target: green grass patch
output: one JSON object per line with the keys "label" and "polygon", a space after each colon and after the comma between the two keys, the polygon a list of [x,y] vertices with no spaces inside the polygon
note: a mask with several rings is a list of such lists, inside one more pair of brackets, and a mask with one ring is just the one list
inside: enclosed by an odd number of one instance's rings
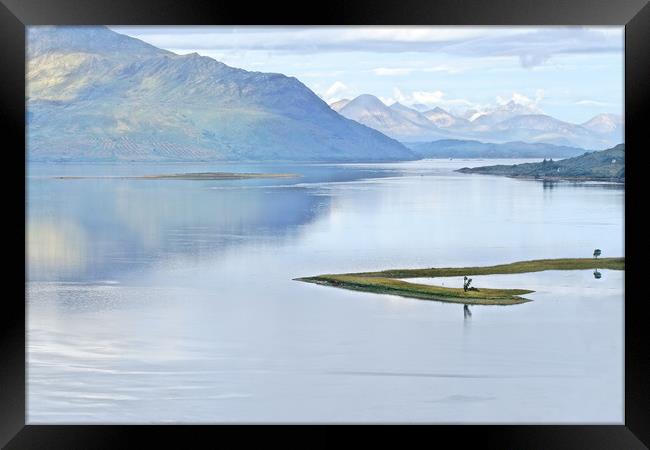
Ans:
{"label": "green grass patch", "polygon": [[512,305],[532,301],[521,296],[535,291],[522,289],[494,289],[482,288],[466,291],[461,288],[454,288],[403,281],[399,278],[424,278],[523,273],[551,270],[576,270],[599,269],[624,270],[624,258],[567,258],[524,261],[507,264],[477,267],[436,268],[414,269],[396,269],[383,271],[340,274],[328,274],[311,277],[298,278],[295,280],[352,290],[402,296],[403,297],[454,303],[488,305]]}
{"label": "green grass patch", "polygon": [[395,269],[383,271],[344,274],[368,277],[405,278],[434,277],[442,277],[479,275],[510,274],[525,273],[552,270],[577,270],[600,269],[624,270],[625,258],[564,258],[562,259],[549,259],[522,261],[506,264],[477,267],[435,268],[413,269]]}

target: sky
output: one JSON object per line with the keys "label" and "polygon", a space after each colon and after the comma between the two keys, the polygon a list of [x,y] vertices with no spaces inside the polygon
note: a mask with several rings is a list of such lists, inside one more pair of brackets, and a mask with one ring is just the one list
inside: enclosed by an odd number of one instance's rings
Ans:
{"label": "sky", "polygon": [[274,72],[296,77],[328,103],[345,98],[349,99],[361,94],[373,94],[388,104],[398,101],[406,105],[438,106],[458,114],[468,110],[483,111],[513,100],[535,110],[569,122],[581,123],[600,113],[624,114],[624,27],[525,27],[355,26],[290,27],[228,26],[112,26],[113,30],[179,54],[196,53],[213,58],[231,66],[253,71]]}

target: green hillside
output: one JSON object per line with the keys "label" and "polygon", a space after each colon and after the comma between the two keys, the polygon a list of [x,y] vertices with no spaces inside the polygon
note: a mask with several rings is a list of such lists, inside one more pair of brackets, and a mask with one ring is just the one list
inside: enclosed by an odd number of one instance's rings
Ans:
{"label": "green hillside", "polygon": [[555,161],[551,159],[536,163],[528,163],[513,165],[498,165],[459,169],[458,172],[528,178],[588,181],[603,181],[624,182],[625,176],[625,144],[620,144],[612,148],[600,151],[588,152],[576,157]]}

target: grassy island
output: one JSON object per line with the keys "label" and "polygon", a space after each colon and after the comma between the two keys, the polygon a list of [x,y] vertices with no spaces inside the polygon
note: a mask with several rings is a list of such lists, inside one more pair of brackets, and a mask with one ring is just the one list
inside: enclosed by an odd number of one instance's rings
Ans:
{"label": "grassy island", "polygon": [[201,172],[199,173],[187,173],[165,174],[152,175],[130,176],[58,176],[53,178],[62,179],[129,179],[152,180],[229,180],[248,179],[271,178],[293,178],[300,175],[288,173],[241,173],[219,172]]}
{"label": "grassy island", "polygon": [[396,269],[374,272],[338,274],[328,274],[311,277],[298,278],[294,280],[353,290],[394,295],[411,298],[473,305],[510,305],[523,303],[532,301],[521,296],[535,291],[522,289],[495,289],[481,288],[477,290],[467,290],[433,285],[413,283],[401,280],[401,278],[423,278],[524,273],[551,270],[576,270],[599,269],[624,270],[625,258],[566,258],[564,259],[549,259],[525,261],[491,266],[473,267],[408,269]]}

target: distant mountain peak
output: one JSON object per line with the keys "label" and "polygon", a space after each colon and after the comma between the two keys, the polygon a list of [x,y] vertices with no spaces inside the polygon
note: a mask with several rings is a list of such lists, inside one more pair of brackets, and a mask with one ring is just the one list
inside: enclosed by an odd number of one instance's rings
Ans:
{"label": "distant mountain peak", "polygon": [[467,128],[469,124],[467,120],[463,118],[457,117],[440,107],[437,106],[432,109],[423,113],[428,119],[438,127],[448,129],[446,128],[458,127]]}
{"label": "distant mountain peak", "polygon": [[339,111],[350,102],[350,99],[342,99],[337,101],[336,101],[329,104],[329,105],[333,110],[338,112]]}
{"label": "distant mountain peak", "polygon": [[623,127],[623,117],[617,114],[603,113],[595,116],[586,122],[582,124],[582,126],[592,131],[599,133],[613,133]]}
{"label": "distant mountain peak", "polygon": [[370,107],[386,107],[386,105],[377,97],[373,95],[369,94],[361,94],[352,100],[349,104],[353,103],[357,105],[362,105]]}
{"label": "distant mountain peak", "polygon": [[519,114],[542,114],[542,112],[535,104],[521,103],[514,100],[511,100],[506,103],[496,108],[497,110],[513,112]]}

